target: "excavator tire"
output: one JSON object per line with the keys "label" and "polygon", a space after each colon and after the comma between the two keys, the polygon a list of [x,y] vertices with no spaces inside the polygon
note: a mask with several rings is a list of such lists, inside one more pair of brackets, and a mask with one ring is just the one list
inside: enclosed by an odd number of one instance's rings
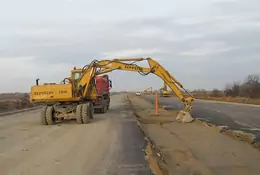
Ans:
{"label": "excavator tire", "polygon": [[107,111],[107,106],[102,106],[104,107],[100,108],[101,113],[106,113]]}
{"label": "excavator tire", "polygon": [[109,110],[110,104],[109,102],[106,107],[107,107],[107,110]]}
{"label": "excavator tire", "polygon": [[100,109],[98,108],[94,108],[94,113],[100,113]]}
{"label": "excavator tire", "polygon": [[55,123],[54,114],[54,110],[53,106],[48,106],[46,112],[46,121],[48,125],[53,125]]}
{"label": "excavator tire", "polygon": [[82,124],[83,123],[82,120],[82,104],[78,104],[80,105],[77,105],[76,110],[76,117],[77,123]]}
{"label": "excavator tire", "polygon": [[41,119],[41,124],[44,125],[48,125],[46,119],[46,114],[47,106],[44,106],[41,111],[40,117]]}
{"label": "excavator tire", "polygon": [[92,119],[93,121],[94,117],[94,107],[93,103],[90,103],[89,107],[89,111],[90,119]]}
{"label": "excavator tire", "polygon": [[82,108],[81,112],[82,110],[82,114],[81,117],[82,115],[82,120],[83,124],[86,124],[90,122],[90,110],[89,112],[90,103],[89,102],[87,103],[82,104]]}

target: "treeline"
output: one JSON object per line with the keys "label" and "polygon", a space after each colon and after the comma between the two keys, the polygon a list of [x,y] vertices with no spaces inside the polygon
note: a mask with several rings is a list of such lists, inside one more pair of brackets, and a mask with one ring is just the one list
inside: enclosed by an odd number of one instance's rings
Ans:
{"label": "treeline", "polygon": [[210,92],[202,89],[194,91],[193,90],[194,95],[199,96],[203,96],[220,97],[224,97],[222,96],[229,97],[244,97],[253,99],[260,98],[260,76],[258,75],[249,75],[249,76],[245,78],[245,79],[242,83],[238,82],[234,82],[231,84],[226,85],[225,90],[215,89]]}

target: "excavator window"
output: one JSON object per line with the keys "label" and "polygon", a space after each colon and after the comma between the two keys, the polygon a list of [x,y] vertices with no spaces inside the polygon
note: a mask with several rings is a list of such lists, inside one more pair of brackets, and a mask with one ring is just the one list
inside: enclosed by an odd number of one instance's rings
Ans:
{"label": "excavator window", "polygon": [[80,72],[75,72],[74,75],[74,80],[77,80],[81,77],[82,73]]}

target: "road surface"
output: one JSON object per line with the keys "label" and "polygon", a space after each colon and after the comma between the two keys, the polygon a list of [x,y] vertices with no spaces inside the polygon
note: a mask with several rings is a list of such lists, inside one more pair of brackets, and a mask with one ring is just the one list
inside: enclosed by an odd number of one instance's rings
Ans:
{"label": "road surface", "polygon": [[105,114],[96,114],[96,120],[89,124],[77,124],[75,120],[67,121],[51,126],[46,126],[40,125],[39,118],[39,110],[0,117],[0,165],[1,175],[16,175],[21,174],[32,175],[36,175],[46,174],[50,175],[57,174],[69,175],[73,174],[78,175],[88,174],[103,175],[148,175],[152,174],[147,164],[143,150],[145,143],[141,132],[136,123],[135,118],[132,114],[130,107],[126,104],[124,95],[113,95],[111,101],[111,109]]}
{"label": "road surface", "polygon": [[[234,130],[238,130],[254,134],[257,138],[256,137],[256,141],[260,141],[260,106],[243,104],[231,103],[196,99],[196,100],[193,104],[193,108],[191,113],[193,117],[202,119],[203,120],[216,125],[228,126],[229,128]],[[179,110],[183,109],[183,105],[177,98],[173,97],[160,97],[159,100],[160,105],[168,106],[173,109]],[[144,98],[154,102],[154,95],[145,95]]]}

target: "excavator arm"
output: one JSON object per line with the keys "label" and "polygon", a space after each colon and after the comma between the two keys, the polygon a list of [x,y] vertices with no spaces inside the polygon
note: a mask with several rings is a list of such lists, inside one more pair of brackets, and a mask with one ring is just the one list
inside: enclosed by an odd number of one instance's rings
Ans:
{"label": "excavator arm", "polygon": [[76,91],[80,93],[80,96],[84,98],[89,97],[91,96],[91,92],[95,91],[94,92],[95,96],[96,94],[96,92],[93,83],[94,85],[94,77],[95,77],[97,73],[96,74],[97,68],[94,60],[93,62],[92,60],[91,64],[86,66],[82,69],[83,73],[79,81],[76,85]]}
{"label": "excavator arm", "polygon": [[[192,95],[184,88],[182,84],[175,79],[167,70],[156,61],[154,59],[150,58],[123,58],[121,59],[103,60],[99,61],[95,60],[89,65],[87,66],[88,68],[86,72],[90,72],[87,74],[84,73],[78,85],[82,87],[82,86],[87,85],[87,81],[88,82],[90,77],[92,78],[96,75],[107,73],[115,70],[119,70],[137,72],[142,75],[147,75],[151,73],[156,75],[162,79],[164,80],[164,81],[171,89],[184,104],[184,111],[189,112],[190,112],[192,106],[191,104],[194,99]],[[149,66],[148,68],[139,66],[135,63],[142,61],[147,61]],[[184,92],[188,95],[184,97],[183,93]],[[90,68],[94,69],[92,70],[94,71],[89,71]],[[181,90],[182,88],[183,92]]]}

